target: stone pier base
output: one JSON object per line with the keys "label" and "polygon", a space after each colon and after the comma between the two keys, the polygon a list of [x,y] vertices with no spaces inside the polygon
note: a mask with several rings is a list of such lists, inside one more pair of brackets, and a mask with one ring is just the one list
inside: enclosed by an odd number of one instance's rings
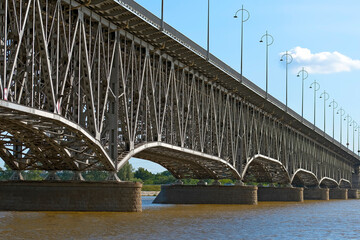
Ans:
{"label": "stone pier base", "polygon": [[197,185],[161,185],[161,191],[152,203],[171,204],[257,204],[257,187],[253,186],[241,186],[233,185],[235,186]]}
{"label": "stone pier base", "polygon": [[8,181],[4,182],[0,182],[0,211],[90,211],[103,211],[126,212],[142,212],[141,199],[141,190],[142,184],[129,182],[73,182],[69,181],[63,182],[56,181],[52,182],[46,181]]}
{"label": "stone pier base", "polygon": [[307,200],[329,200],[329,189],[325,188],[306,188],[308,189],[304,189],[304,199]]}
{"label": "stone pier base", "polygon": [[259,187],[258,190],[258,201],[292,201],[301,202],[304,200],[303,193],[303,188],[298,188],[284,187],[280,188],[272,187]]}
{"label": "stone pier base", "polygon": [[348,189],[334,188],[332,189],[328,189],[330,190],[329,193],[329,198],[332,199],[344,199],[344,200],[348,199]]}
{"label": "stone pier base", "polygon": [[360,197],[360,193],[358,189],[349,189],[348,192],[348,198],[351,199],[359,199]]}

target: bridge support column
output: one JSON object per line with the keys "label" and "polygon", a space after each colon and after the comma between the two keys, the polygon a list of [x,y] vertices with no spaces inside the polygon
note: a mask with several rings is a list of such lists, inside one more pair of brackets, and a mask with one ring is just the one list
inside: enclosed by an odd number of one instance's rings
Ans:
{"label": "bridge support column", "polygon": [[253,186],[240,186],[234,185],[230,186],[218,185],[161,185],[161,191],[152,203],[169,204],[257,204],[257,187]]}
{"label": "bridge support column", "polygon": [[15,181],[24,180],[23,175],[22,177],[21,171],[17,170],[15,171],[14,171],[10,178],[10,180]]}
{"label": "bridge support column", "polygon": [[244,182],[240,180],[236,180],[235,185],[240,186],[245,186]]}
{"label": "bridge support column", "polygon": [[118,177],[117,172],[110,172],[109,175],[106,180],[108,181],[121,182],[120,178]]}
{"label": "bridge support column", "polygon": [[174,185],[184,185],[183,181],[179,179],[177,179],[174,183]]}
{"label": "bridge support column", "polygon": [[344,199],[344,200],[348,199],[348,189],[334,188],[333,188],[329,190],[329,198],[332,199]]}
{"label": "bridge support column", "polygon": [[212,184],[212,185],[219,186],[222,184],[217,180],[215,180]]}
{"label": "bridge support column", "polygon": [[49,172],[46,178],[45,179],[45,180],[50,181],[60,181],[60,179],[58,175],[57,176],[56,171],[49,171]]}
{"label": "bridge support column", "polygon": [[357,166],[357,168],[356,166],[354,170],[356,171],[352,174],[352,186],[353,188],[360,189],[360,175],[359,166]]}
{"label": "bridge support column", "polygon": [[82,175],[80,171],[74,171],[74,173],[72,174],[74,174],[72,178],[73,181],[85,181],[85,180]]}
{"label": "bridge support column", "polygon": [[142,211],[141,206],[141,183],[125,182],[100,182],[58,181],[0,181],[0,188],[1,195],[0,202],[0,211],[103,211],[126,212],[138,212]]}
{"label": "bridge support column", "polygon": [[327,188],[321,188],[317,187],[319,188],[305,188],[304,191],[304,200],[329,200],[329,189]]}
{"label": "bridge support column", "polygon": [[360,197],[360,190],[356,189],[348,189],[348,198],[351,199],[359,199]]}
{"label": "bridge support column", "polygon": [[275,188],[277,187],[259,187],[258,190],[258,201],[292,201],[301,202],[304,200],[303,193],[303,188],[283,187]]}

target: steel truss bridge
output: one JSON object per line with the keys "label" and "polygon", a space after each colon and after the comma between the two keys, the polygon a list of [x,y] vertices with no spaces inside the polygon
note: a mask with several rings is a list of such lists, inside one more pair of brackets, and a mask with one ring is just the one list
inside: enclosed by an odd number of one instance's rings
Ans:
{"label": "steel truss bridge", "polygon": [[131,0],[1,0],[0,8],[0,156],[11,169],[18,171],[39,169],[48,171],[69,170],[76,172],[91,170],[105,170],[114,175],[131,157],[138,157],[158,163],[170,171],[176,178],[215,179],[231,178],[244,181],[269,182],[302,186],[351,187],[352,174],[359,166],[359,157],[271,96],[266,99],[264,91],[212,55],[207,59],[205,50]]}

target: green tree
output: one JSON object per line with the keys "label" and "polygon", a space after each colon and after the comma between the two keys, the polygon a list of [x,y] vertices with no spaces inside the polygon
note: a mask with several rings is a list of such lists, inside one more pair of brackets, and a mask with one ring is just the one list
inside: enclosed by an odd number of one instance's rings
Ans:
{"label": "green tree", "polygon": [[120,170],[118,173],[118,177],[122,180],[124,181],[128,181],[134,178],[134,170],[132,166],[128,161]]}
{"label": "green tree", "polygon": [[106,171],[98,171],[93,170],[89,171],[86,171],[82,173],[82,177],[83,176],[85,180],[90,181],[104,181],[108,176],[108,172]]}
{"label": "green tree", "polygon": [[154,176],[154,174],[145,169],[141,167],[139,168],[135,171],[134,176],[136,178],[142,179],[144,182],[145,184],[146,180],[152,179]]}
{"label": "green tree", "polygon": [[43,171],[39,170],[28,170],[30,171],[26,171],[22,172],[22,174],[24,178],[24,179],[29,180],[43,180],[43,177],[47,176],[45,175],[47,174]]}

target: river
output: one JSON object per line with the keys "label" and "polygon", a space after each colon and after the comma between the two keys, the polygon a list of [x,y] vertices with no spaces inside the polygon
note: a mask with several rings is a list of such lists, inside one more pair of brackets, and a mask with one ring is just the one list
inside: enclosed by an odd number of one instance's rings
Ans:
{"label": "river", "polygon": [[97,213],[75,212],[0,212],[0,239],[126,239],[360,239],[360,200],[306,201],[302,203],[276,202],[261,202],[256,206],[242,205],[159,205],[151,203],[154,197],[143,197],[143,213]]}

